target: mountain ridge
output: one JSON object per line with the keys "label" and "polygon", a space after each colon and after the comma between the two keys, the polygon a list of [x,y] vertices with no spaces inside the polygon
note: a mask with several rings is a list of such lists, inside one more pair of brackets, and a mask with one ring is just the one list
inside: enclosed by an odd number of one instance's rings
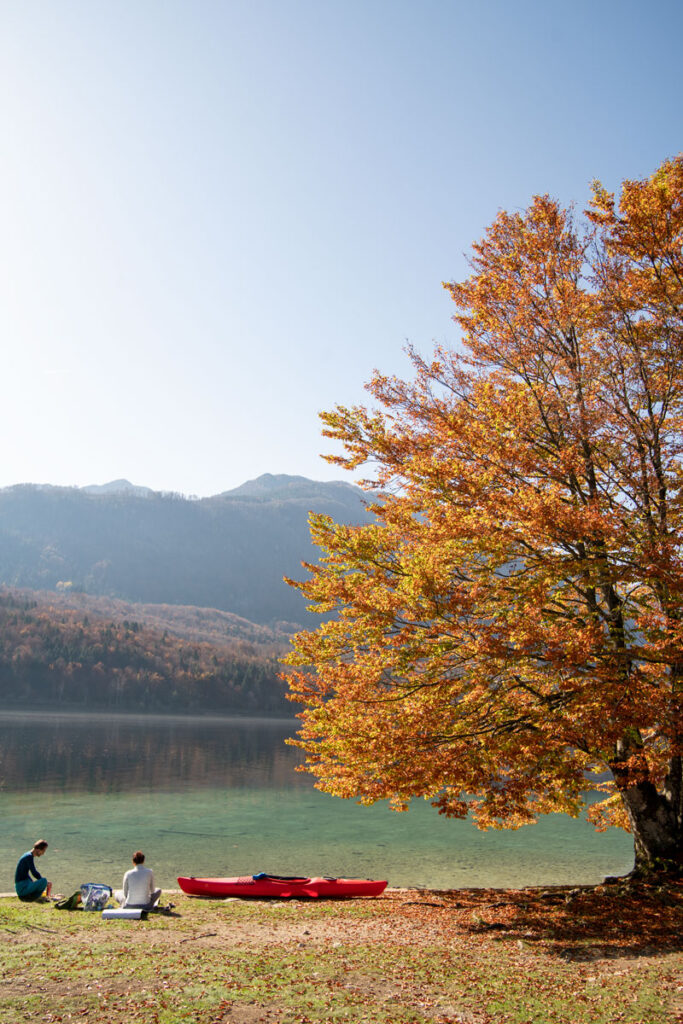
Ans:
{"label": "mountain ridge", "polygon": [[370,521],[364,491],[350,483],[316,481],[284,474],[264,474],[230,491],[202,499],[143,489],[124,480],[83,488],[22,484],[0,489],[0,584],[37,590],[56,590],[59,585],[88,594],[138,603],[209,607],[234,614],[261,626],[284,622],[298,626],[312,623],[302,596],[283,582],[283,577],[302,578],[301,561],[316,562],[319,553],[309,539],[308,512],[328,514],[337,522],[351,524]]}
{"label": "mountain ridge", "polygon": [[125,492],[130,492],[142,496],[154,493],[150,487],[135,485],[126,479],[118,479],[104,484],[87,485],[77,489],[93,494],[107,494]]}
{"label": "mountain ridge", "polygon": [[0,493],[21,489],[45,491],[76,491],[94,496],[106,496],[118,494],[130,494],[139,497],[151,497],[155,496],[179,498],[190,501],[210,501],[216,498],[236,498],[272,496],[276,493],[286,496],[313,494],[320,493],[327,489],[354,492],[358,495],[364,495],[362,489],[350,482],[341,480],[327,481],[318,481],[299,475],[264,473],[233,488],[201,497],[168,490],[157,490],[146,485],[133,484],[126,478],[120,478],[100,484],[76,485],[64,485],[26,481],[0,487]]}

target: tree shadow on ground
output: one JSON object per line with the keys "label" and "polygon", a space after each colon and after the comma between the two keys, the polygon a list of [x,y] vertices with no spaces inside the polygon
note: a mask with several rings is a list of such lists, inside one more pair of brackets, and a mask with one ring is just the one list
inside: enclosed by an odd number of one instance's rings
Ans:
{"label": "tree shadow on ground", "polygon": [[462,890],[440,893],[441,905],[456,913],[461,924],[471,933],[491,934],[501,941],[514,941],[535,946],[544,952],[575,961],[651,956],[683,951],[683,880],[669,880],[657,884],[620,882],[591,887],[555,887],[519,890]]}

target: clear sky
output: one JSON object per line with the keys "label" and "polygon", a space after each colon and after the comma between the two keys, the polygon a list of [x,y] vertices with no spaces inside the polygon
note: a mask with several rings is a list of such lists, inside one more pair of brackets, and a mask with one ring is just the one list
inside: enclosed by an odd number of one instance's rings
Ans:
{"label": "clear sky", "polygon": [[622,179],[643,177],[683,148],[682,71],[683,4],[678,0],[572,0],[439,0],[0,0],[0,303],[3,350],[0,487],[26,481],[79,486],[124,477],[139,485],[197,495],[215,494],[268,471],[332,480],[344,474],[318,457],[330,447],[320,435],[319,410],[361,401],[372,369],[409,374],[406,341],[427,353],[435,342],[458,342],[450,301],[440,282],[466,276],[464,255],[501,208],[524,208],[536,192],[584,206],[592,178],[615,190]]}

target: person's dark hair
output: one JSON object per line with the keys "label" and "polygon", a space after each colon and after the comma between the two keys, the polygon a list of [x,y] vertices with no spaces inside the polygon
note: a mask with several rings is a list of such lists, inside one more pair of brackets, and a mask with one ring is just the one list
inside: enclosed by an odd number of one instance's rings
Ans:
{"label": "person's dark hair", "polygon": [[145,861],[145,856],[143,852],[138,850],[133,855],[133,863],[137,864],[141,864]]}
{"label": "person's dark hair", "polygon": [[33,849],[38,849],[43,850],[47,849],[48,845],[47,841],[43,839],[38,839],[33,845]]}

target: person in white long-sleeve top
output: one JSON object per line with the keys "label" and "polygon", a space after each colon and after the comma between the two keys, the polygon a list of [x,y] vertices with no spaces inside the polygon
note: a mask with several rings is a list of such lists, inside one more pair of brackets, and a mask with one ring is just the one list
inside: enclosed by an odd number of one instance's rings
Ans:
{"label": "person in white long-sleeve top", "polygon": [[144,852],[137,850],[132,857],[134,867],[126,872],[123,879],[123,906],[151,910],[159,900],[162,890],[154,887],[154,878],[152,870],[144,866],[145,857]]}

